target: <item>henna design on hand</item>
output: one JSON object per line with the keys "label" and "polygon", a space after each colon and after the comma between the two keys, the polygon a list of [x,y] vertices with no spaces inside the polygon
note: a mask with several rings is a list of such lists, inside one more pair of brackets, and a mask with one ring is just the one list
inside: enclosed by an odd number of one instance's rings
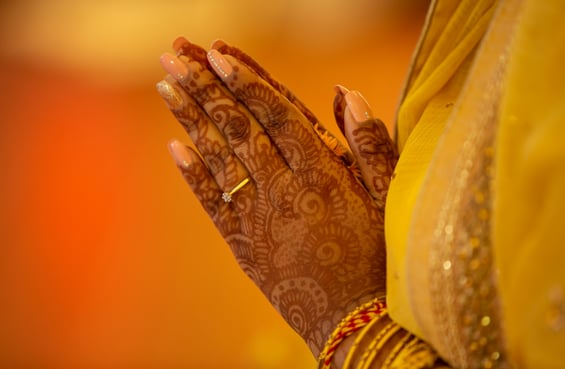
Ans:
{"label": "henna design on hand", "polygon": [[[274,80],[250,58],[236,49],[223,44],[219,45],[233,69],[231,74],[218,79],[205,59],[202,49],[183,39],[175,41],[175,47],[188,73],[169,83],[178,89],[182,104],[170,108],[189,134],[202,158],[196,152],[183,148],[191,158],[190,163],[178,165],[187,182],[229,245],[243,271],[252,279],[290,325],[306,340],[314,354],[318,354],[328,336],[342,317],[361,303],[385,294],[385,255],[382,210],[370,193],[347,166],[347,156],[328,148],[320,137],[324,130],[311,112],[283,86]],[[380,147],[371,146],[370,139],[379,132],[361,126],[354,135],[364,161],[388,175],[390,167],[374,160],[373,155]],[[247,175],[253,180],[234,195],[234,201],[225,204],[221,199],[221,192],[231,188]],[[371,186],[379,191],[384,190],[385,183],[374,179]],[[388,152],[382,152],[382,160],[388,159]]]}
{"label": "henna design on hand", "polygon": [[395,147],[390,139],[384,123],[379,120],[372,121],[353,130],[348,136],[349,140],[353,142],[354,150],[362,168],[362,173],[364,180],[380,211],[383,218],[387,192],[389,187],[391,178],[398,156]]}
{"label": "henna design on hand", "polygon": [[[349,91],[345,87],[337,85],[336,90],[336,96],[334,100],[334,115],[340,129],[348,141],[357,161],[354,168],[359,170],[365,186],[374,199],[383,217],[387,194],[391,178],[398,159],[398,153],[395,145],[390,136],[384,123],[379,119],[373,118],[371,110],[367,103],[360,93],[356,91]],[[351,104],[356,104],[358,108],[365,113],[360,121],[354,118],[350,108]],[[348,107],[347,99],[351,103]]]}

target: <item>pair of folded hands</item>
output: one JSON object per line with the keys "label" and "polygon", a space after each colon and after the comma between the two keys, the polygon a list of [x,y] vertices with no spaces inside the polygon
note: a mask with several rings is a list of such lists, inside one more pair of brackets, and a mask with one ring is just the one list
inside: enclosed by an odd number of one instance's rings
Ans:
{"label": "pair of folded hands", "polygon": [[396,150],[383,123],[376,119],[360,93],[337,85],[334,106],[335,119],[347,140],[349,149],[326,131],[304,104],[245,53],[222,42],[216,42],[209,51],[180,38],[173,43],[175,54],[162,54],[161,63],[168,74],[157,86],[168,107],[190,136],[192,148],[176,140],[169,142],[170,150],[184,178],[230,247],[242,270],[252,279],[283,317],[305,340],[314,354],[318,354],[332,330],[347,313],[364,302],[386,294],[385,248],[383,216],[387,189],[397,158]]}

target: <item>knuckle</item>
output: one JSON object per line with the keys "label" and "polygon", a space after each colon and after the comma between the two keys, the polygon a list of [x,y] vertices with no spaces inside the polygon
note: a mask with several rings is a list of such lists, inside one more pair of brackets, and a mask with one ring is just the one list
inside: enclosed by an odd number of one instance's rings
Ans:
{"label": "knuckle", "polygon": [[202,115],[198,108],[191,104],[189,104],[182,110],[174,113],[177,119],[188,133],[198,130],[198,126],[199,127],[202,121]]}
{"label": "knuckle", "polygon": [[225,166],[231,155],[231,151],[226,147],[223,147],[218,150],[210,153],[205,156],[205,160],[208,166],[208,168],[212,175],[215,176],[219,173],[223,171]]}
{"label": "knuckle", "polygon": [[240,100],[244,102],[253,114],[266,129],[273,130],[277,130],[284,126],[288,118],[288,110],[284,104],[279,94],[270,87],[262,83],[254,82],[245,85],[236,91],[236,94]]}
{"label": "knuckle", "polygon": [[228,139],[232,144],[237,145],[242,143],[248,140],[250,136],[250,123],[248,118],[242,115],[238,115],[238,116],[231,119],[229,123],[224,127],[224,133]]}

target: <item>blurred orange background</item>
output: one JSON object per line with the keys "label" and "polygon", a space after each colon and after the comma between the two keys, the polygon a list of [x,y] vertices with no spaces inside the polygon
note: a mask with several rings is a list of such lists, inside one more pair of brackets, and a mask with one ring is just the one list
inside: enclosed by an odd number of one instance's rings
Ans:
{"label": "blurred orange background", "polygon": [[328,128],[337,133],[332,114],[333,85],[337,83],[362,91],[380,117],[392,127],[397,100],[425,14],[426,0],[317,0],[305,1],[213,0],[102,0],[96,1],[48,0],[0,1],[0,169],[0,368],[121,368],[225,368],[236,369],[315,368],[315,362],[302,340],[288,327],[250,281],[239,270],[228,249],[180,177],[165,147],[171,137],[187,139],[153,87],[164,76],[157,60],[179,34],[206,47],[218,37],[247,51],[306,102]]}

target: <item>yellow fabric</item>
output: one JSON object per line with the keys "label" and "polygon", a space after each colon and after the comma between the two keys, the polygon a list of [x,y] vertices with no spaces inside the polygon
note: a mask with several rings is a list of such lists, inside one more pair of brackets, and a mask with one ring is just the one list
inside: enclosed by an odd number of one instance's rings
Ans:
{"label": "yellow fabric", "polygon": [[494,235],[497,266],[500,272],[499,282],[502,299],[508,349],[517,368],[565,368],[565,239],[565,218],[563,214],[565,207],[565,74],[562,67],[565,56],[565,28],[563,21],[565,1],[525,1],[508,70],[506,95],[503,101],[498,133],[497,155],[496,206]]}
{"label": "yellow fabric", "polygon": [[[492,17],[495,0],[470,0],[454,1],[438,0],[432,6],[428,23],[408,84],[408,91],[398,112],[397,141],[400,150],[402,151],[408,137],[416,125],[421,119],[424,110],[428,108],[430,100],[437,97],[442,89],[452,80],[455,74],[466,74],[460,67],[472,52],[479,42],[484,34]],[[451,110],[441,107],[436,114],[441,114],[445,120],[446,115]],[[465,80],[461,78],[456,89],[459,89]]]}
{"label": "yellow fabric", "polygon": [[[562,64],[565,59],[565,27],[562,18],[565,13],[565,2],[558,0],[499,0],[520,16],[500,17],[516,26],[508,58],[508,69],[502,80],[502,93],[498,115],[496,122],[494,197],[492,228],[494,263],[497,271],[503,336],[509,359],[515,368],[565,368],[565,219],[562,213],[565,208],[565,75]],[[409,286],[407,264],[428,268],[429,260],[419,255],[419,260],[408,260],[416,256],[407,251],[407,237],[411,230],[414,208],[421,194],[421,190],[436,148],[442,140],[451,111],[466,89],[466,78],[473,67],[474,57],[482,51],[477,47],[493,19],[495,1],[439,0],[434,3],[407,82],[406,91],[398,112],[397,141],[401,154],[388,195],[385,219],[387,247],[387,300],[391,317],[412,332],[427,339],[417,319],[410,292],[418,288],[415,281]]]}
{"label": "yellow fabric", "polygon": [[432,5],[427,27],[414,63],[414,68],[409,78],[405,97],[399,109],[397,127],[397,142],[401,154],[390,187],[387,200],[385,223],[385,230],[387,246],[387,300],[390,316],[417,335],[422,336],[422,332],[409,308],[409,297],[406,274],[406,239],[409,232],[412,211],[437,142],[443,130],[448,117],[464,83],[477,46],[485,32],[493,12],[493,0],[464,0],[459,2],[440,0]]}

